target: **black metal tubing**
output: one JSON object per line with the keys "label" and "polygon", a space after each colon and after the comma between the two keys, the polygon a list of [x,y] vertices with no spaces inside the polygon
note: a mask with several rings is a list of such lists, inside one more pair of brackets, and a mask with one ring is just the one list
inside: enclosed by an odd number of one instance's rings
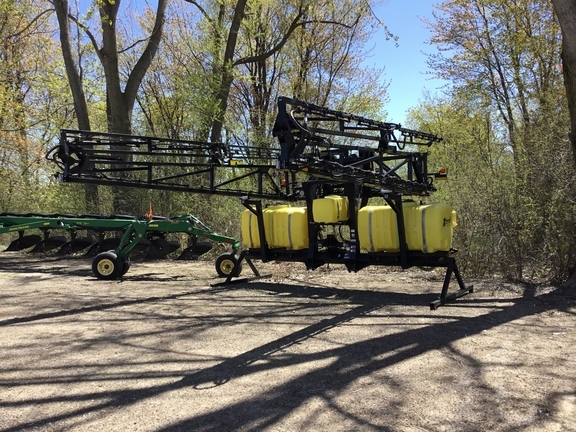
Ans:
{"label": "black metal tubing", "polygon": [[[473,285],[465,285],[457,267],[455,259],[452,257],[448,257],[447,271],[446,272],[442,290],[438,299],[430,303],[431,310],[436,310],[439,306],[444,305],[457,299],[463,296],[473,292]],[[455,276],[459,287],[458,291],[448,294],[448,288],[453,274]]]}
{"label": "black metal tubing", "polygon": [[241,200],[241,204],[250,211],[257,217],[260,245],[260,259],[264,262],[268,262],[268,247],[265,236],[265,228],[263,216],[263,208],[261,200],[252,200],[242,196]]}
{"label": "black metal tubing", "polygon": [[[291,194],[290,184],[281,186],[271,173],[276,174],[275,168],[278,157],[274,150],[251,147],[242,148],[202,142],[164,139],[118,134],[63,130],[61,134],[60,145],[49,152],[47,157],[55,162],[62,170],[60,179],[67,182],[86,183],[117,186],[234,196],[247,195],[262,199],[277,199],[293,201],[299,198]],[[253,179],[253,190],[248,190],[242,180]],[[139,176],[139,171],[145,175]]]}
{"label": "black metal tubing", "polygon": [[[278,113],[272,134],[280,139],[281,147],[281,161],[297,158],[303,153],[306,145],[330,146],[344,148],[358,149],[363,147],[346,143],[334,143],[329,140],[329,136],[334,136],[379,142],[378,149],[385,152],[403,150],[406,144],[412,145],[429,146],[435,142],[440,142],[441,138],[435,135],[405,128],[398,124],[373,120],[343,112],[332,110],[292,98],[280,97],[278,101]],[[362,148],[375,150],[373,146],[366,146]]]}
{"label": "black metal tubing", "polygon": [[[384,188],[410,195],[426,195],[435,190],[427,170],[427,153],[403,150],[406,144],[417,146],[428,146],[441,140],[434,135],[404,128],[398,124],[382,122],[317,106],[293,99],[280,97],[278,101],[278,112],[273,132],[278,141],[266,147],[248,146],[87,131],[61,130],[60,144],[46,155],[63,170],[59,177],[62,181],[235,196],[248,195],[255,198],[294,201],[302,198],[296,175],[314,176],[340,182],[359,184],[377,190]],[[245,179],[254,179],[247,187]]]}
{"label": "black metal tubing", "polygon": [[[342,257],[336,257],[329,252],[315,250],[313,262],[310,262],[308,249],[300,250],[270,249],[266,248],[266,260],[262,255],[262,249],[247,249],[242,252],[241,257],[245,259],[267,261],[296,262],[305,263],[308,270],[313,270],[325,264],[343,264],[350,272],[356,272],[370,266],[397,266],[405,269],[413,267],[446,267],[446,272],[442,288],[437,300],[430,303],[430,308],[434,310],[463,296],[473,292],[473,285],[465,285],[457,267],[455,259],[447,252],[440,252],[429,254],[411,251],[405,254],[384,252],[376,253],[357,253],[351,261],[351,256],[343,254]],[[452,293],[447,293],[453,275],[455,276],[458,286],[458,290]]]}

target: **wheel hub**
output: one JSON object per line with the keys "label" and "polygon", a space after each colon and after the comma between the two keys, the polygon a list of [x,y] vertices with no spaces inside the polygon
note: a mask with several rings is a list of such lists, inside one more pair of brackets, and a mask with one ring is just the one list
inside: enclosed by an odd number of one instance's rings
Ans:
{"label": "wheel hub", "polygon": [[114,264],[111,260],[107,259],[104,259],[99,262],[97,266],[98,270],[98,271],[101,275],[106,276],[110,275],[114,270]]}

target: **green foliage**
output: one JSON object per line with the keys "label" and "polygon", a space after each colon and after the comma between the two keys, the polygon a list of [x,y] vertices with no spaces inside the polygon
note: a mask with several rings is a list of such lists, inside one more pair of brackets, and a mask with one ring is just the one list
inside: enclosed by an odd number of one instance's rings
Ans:
{"label": "green foliage", "polygon": [[62,80],[62,62],[58,54],[56,42],[52,37],[52,29],[47,10],[31,1],[16,2],[4,0],[0,2],[0,84],[0,190],[0,211],[23,212],[21,213],[43,211],[47,202],[49,170],[44,160],[45,152],[59,133],[59,129],[70,125],[70,95],[66,82]]}
{"label": "green foliage", "polygon": [[[458,226],[455,231],[455,245],[459,250],[459,262],[464,272],[472,276],[490,276],[496,274],[515,280],[558,282],[566,277],[573,262],[576,251],[573,239],[576,234],[575,191],[571,185],[576,179],[567,147],[541,145],[539,154],[519,167],[508,143],[496,135],[498,116],[488,111],[482,112],[474,106],[464,106],[454,99],[447,102],[431,101],[411,113],[411,124],[420,129],[435,131],[445,139],[431,149],[430,162],[432,170],[443,167],[448,169],[448,180],[437,183],[439,190],[432,199],[450,204],[458,213]],[[527,180],[519,184],[519,170]]]}
{"label": "green foliage", "polygon": [[445,142],[432,153],[432,160],[449,168],[450,179],[438,195],[453,204],[460,214],[456,238],[462,249],[467,272],[479,275],[496,273],[515,280],[540,280],[557,282],[568,277],[568,269],[576,263],[575,252],[576,216],[574,212],[575,191],[572,186],[576,178],[567,140],[568,118],[559,60],[560,56],[560,33],[549,3],[543,0],[522,0],[512,3],[500,0],[445,0],[437,7],[440,12],[430,24],[432,40],[443,53],[430,57],[430,64],[437,74],[453,83],[452,93],[443,101],[430,101],[412,113],[413,121],[444,136]]}

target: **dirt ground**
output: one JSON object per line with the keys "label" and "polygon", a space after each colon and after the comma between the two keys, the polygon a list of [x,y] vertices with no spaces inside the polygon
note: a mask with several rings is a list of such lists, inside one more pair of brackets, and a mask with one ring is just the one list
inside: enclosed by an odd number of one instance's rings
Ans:
{"label": "dirt ground", "polygon": [[[475,292],[433,312],[428,306],[441,290],[443,274],[416,270],[394,272],[373,266],[355,274],[337,266],[307,272],[302,264],[256,263],[260,271],[273,276],[240,284],[212,287],[218,280],[212,261],[137,261],[121,281],[100,281],[91,276],[91,260],[50,258],[16,252],[0,252],[0,431],[481,431],[576,431],[576,293],[565,289],[517,285],[496,281],[473,281]],[[251,275],[246,265],[243,276]]]}

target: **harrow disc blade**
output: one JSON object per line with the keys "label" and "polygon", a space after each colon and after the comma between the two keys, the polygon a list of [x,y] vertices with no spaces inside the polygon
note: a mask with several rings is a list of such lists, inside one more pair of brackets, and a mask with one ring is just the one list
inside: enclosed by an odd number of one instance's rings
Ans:
{"label": "harrow disc blade", "polygon": [[121,238],[117,237],[112,237],[114,238],[107,238],[102,241],[100,248],[101,251],[107,251],[116,249],[120,244]]}
{"label": "harrow disc blade", "polygon": [[93,244],[89,248],[84,255],[85,257],[89,257],[93,258],[97,256],[100,252],[100,246],[98,242],[97,242]]}
{"label": "harrow disc blade", "polygon": [[199,256],[208,252],[212,249],[213,246],[211,242],[203,241],[205,242],[197,242],[195,245],[185,248],[177,259],[178,260],[197,260]]}
{"label": "harrow disc blade", "polygon": [[42,241],[42,236],[35,234],[30,235],[26,235],[19,238],[11,242],[7,249],[4,251],[18,251],[26,249],[34,246]]}
{"label": "harrow disc blade", "polygon": [[[103,240],[101,244],[97,242],[91,245],[85,255],[87,257],[96,257],[99,253],[104,252],[118,248],[120,243],[121,238],[108,238]],[[131,254],[136,254],[148,251],[150,245],[150,241],[146,239],[141,239],[130,251]]]}
{"label": "harrow disc blade", "polygon": [[56,236],[50,237],[36,244],[36,246],[30,251],[33,253],[43,252],[47,252],[60,247],[65,244],[69,240],[64,236]]}
{"label": "harrow disc blade", "polygon": [[88,237],[82,237],[66,243],[58,250],[57,255],[67,255],[80,252],[85,249],[91,246],[95,243],[95,239]]}
{"label": "harrow disc blade", "polygon": [[164,258],[171,253],[179,249],[182,245],[177,241],[169,241],[162,238],[151,240],[150,245],[149,252],[147,258],[158,259]]}
{"label": "harrow disc blade", "polygon": [[137,254],[149,251],[150,241],[146,239],[141,239],[133,248],[130,253]]}

